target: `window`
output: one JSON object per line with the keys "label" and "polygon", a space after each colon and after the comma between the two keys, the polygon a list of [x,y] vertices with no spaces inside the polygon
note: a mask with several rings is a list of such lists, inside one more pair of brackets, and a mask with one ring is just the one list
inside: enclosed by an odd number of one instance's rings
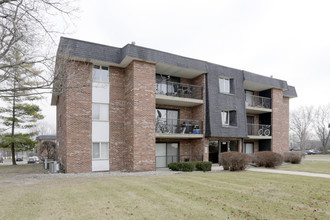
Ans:
{"label": "window", "polygon": [[229,93],[227,94],[231,93],[232,95],[233,91],[233,79],[225,78],[220,77],[219,80],[219,87],[220,93]]}
{"label": "window", "polygon": [[93,159],[109,159],[109,147],[108,143],[102,143],[96,142],[96,143],[94,142],[92,147],[92,151]]}
{"label": "window", "polygon": [[236,111],[223,111],[221,112],[222,124],[224,126],[237,126],[236,113]]}
{"label": "window", "polygon": [[[156,111],[156,132],[159,133],[164,133],[168,132],[173,133],[178,133],[179,129],[179,112],[178,110],[160,109],[157,108]],[[192,126],[191,128],[191,133],[192,131]]]}
{"label": "window", "polygon": [[229,126],[229,111],[223,111],[222,114],[222,124],[228,126]]}
{"label": "window", "polygon": [[109,68],[105,66],[93,65],[93,81],[104,82],[109,82]]}
{"label": "window", "polygon": [[172,76],[157,74],[156,75],[156,92],[157,94],[168,95],[172,95],[176,93],[178,89],[178,85],[180,82],[180,78]]}
{"label": "window", "polygon": [[101,104],[93,103],[92,106],[92,119],[95,120],[99,120],[108,121],[109,117],[109,109],[108,111],[109,105],[105,104]]}

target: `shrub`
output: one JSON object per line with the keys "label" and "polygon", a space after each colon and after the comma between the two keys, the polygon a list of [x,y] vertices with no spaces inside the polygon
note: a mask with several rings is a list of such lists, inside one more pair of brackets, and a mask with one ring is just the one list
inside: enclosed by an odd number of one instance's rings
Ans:
{"label": "shrub", "polygon": [[173,171],[178,171],[191,172],[195,170],[195,163],[193,162],[173,162],[169,164],[168,163],[168,168],[172,170]]}
{"label": "shrub", "polygon": [[255,166],[262,167],[273,168],[282,164],[283,162],[283,157],[281,154],[270,151],[260,151],[262,152],[258,152],[254,153],[253,160],[253,162],[257,165]]}
{"label": "shrub", "polygon": [[245,170],[251,161],[251,157],[247,154],[239,152],[226,152],[221,154],[220,162],[224,169],[225,170],[236,171]]}
{"label": "shrub", "polygon": [[205,172],[207,171],[211,171],[212,166],[212,162],[195,162],[195,164],[196,170]]}
{"label": "shrub", "polygon": [[168,164],[168,168],[172,170],[173,171],[179,171],[180,170],[179,167],[179,163],[175,162],[170,163]]}
{"label": "shrub", "polygon": [[181,164],[182,168],[181,171],[186,172],[191,172],[195,170],[195,163],[193,162],[182,162]]}
{"label": "shrub", "polygon": [[211,171],[212,163],[213,162],[173,162],[169,164],[168,163],[168,168],[172,170],[173,171],[178,171],[191,172],[195,170],[207,172],[205,171]]}
{"label": "shrub", "polygon": [[303,155],[303,153],[298,151],[294,152],[284,152],[284,162],[286,162],[294,164],[299,164],[301,162]]}

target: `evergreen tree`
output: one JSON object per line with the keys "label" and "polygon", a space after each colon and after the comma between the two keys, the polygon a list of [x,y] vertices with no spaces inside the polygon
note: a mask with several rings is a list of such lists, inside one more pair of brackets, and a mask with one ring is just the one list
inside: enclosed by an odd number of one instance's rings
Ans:
{"label": "evergreen tree", "polygon": [[[23,64],[25,65],[18,66],[8,69],[9,74],[7,80],[4,82],[6,87],[11,89],[7,93],[6,97],[2,97],[2,100],[8,105],[5,107],[0,107],[0,119],[2,122],[0,140],[0,147],[5,148],[11,148],[13,166],[16,165],[15,154],[16,151],[22,151],[34,149],[36,143],[31,139],[34,134],[31,129],[36,126],[36,121],[45,118],[40,114],[41,110],[38,105],[27,103],[41,98],[35,90],[25,89],[21,89],[28,87],[35,87],[37,82],[33,80],[33,77],[38,77],[42,72],[34,67],[34,64]],[[18,62],[22,58],[21,54],[18,52],[11,57],[7,57],[7,59],[12,59]]]}

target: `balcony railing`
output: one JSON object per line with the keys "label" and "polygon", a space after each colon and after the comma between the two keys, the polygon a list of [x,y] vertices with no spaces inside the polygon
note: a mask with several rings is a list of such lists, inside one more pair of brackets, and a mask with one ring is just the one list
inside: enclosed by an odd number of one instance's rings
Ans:
{"label": "balcony railing", "polygon": [[171,82],[166,82],[162,81],[160,82],[156,82],[156,94],[169,96],[187,98],[198,99],[202,100],[203,98],[203,88],[202,86],[198,86],[186,84]]}
{"label": "balcony railing", "polygon": [[271,136],[271,125],[259,124],[247,124],[248,134],[248,136]]}
{"label": "balcony railing", "polygon": [[245,95],[246,99],[246,106],[249,107],[253,107],[262,108],[271,109],[271,98],[266,97],[258,96],[247,94]]}
{"label": "balcony railing", "polygon": [[156,133],[171,134],[203,134],[203,121],[201,120],[178,119],[163,119],[159,118],[157,119],[156,120]]}
{"label": "balcony railing", "polygon": [[165,156],[156,156],[156,164],[157,168],[161,168],[169,166],[167,165],[173,162],[182,162],[199,161],[203,161],[203,155],[179,155],[181,156],[175,155],[169,155]]}

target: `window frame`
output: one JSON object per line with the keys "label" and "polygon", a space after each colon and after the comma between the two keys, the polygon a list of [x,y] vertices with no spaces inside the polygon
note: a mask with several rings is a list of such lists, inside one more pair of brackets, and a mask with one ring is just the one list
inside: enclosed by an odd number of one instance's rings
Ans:
{"label": "window frame", "polygon": [[221,77],[220,75],[219,80],[219,92],[225,94],[232,94],[232,88],[230,87],[232,87],[231,83],[232,85],[232,79],[224,77]]}
{"label": "window frame", "polygon": [[221,123],[223,127],[237,127],[237,111],[235,110],[224,110],[222,111],[221,112]]}
{"label": "window frame", "polygon": [[[109,160],[109,142],[92,142],[92,160]],[[99,157],[94,157],[94,143],[96,146],[96,144],[98,145]],[[106,152],[102,151],[102,144],[106,144],[107,145],[106,148],[107,148]],[[104,155],[105,153],[105,157]]]}
{"label": "window frame", "polygon": [[96,82],[109,83],[109,68],[108,66],[96,65],[94,64],[92,68],[92,78],[93,82]]}
{"label": "window frame", "polygon": [[[101,103],[92,103],[92,120],[95,121],[109,121],[109,104]],[[106,108],[107,108],[105,112],[106,112],[106,118],[101,118],[101,114],[102,116],[101,111],[102,113],[101,109],[101,106],[106,106]],[[97,110],[93,107],[95,106],[99,106],[98,109],[98,116],[99,116],[98,118],[94,118],[94,112],[95,114],[94,110]]]}

